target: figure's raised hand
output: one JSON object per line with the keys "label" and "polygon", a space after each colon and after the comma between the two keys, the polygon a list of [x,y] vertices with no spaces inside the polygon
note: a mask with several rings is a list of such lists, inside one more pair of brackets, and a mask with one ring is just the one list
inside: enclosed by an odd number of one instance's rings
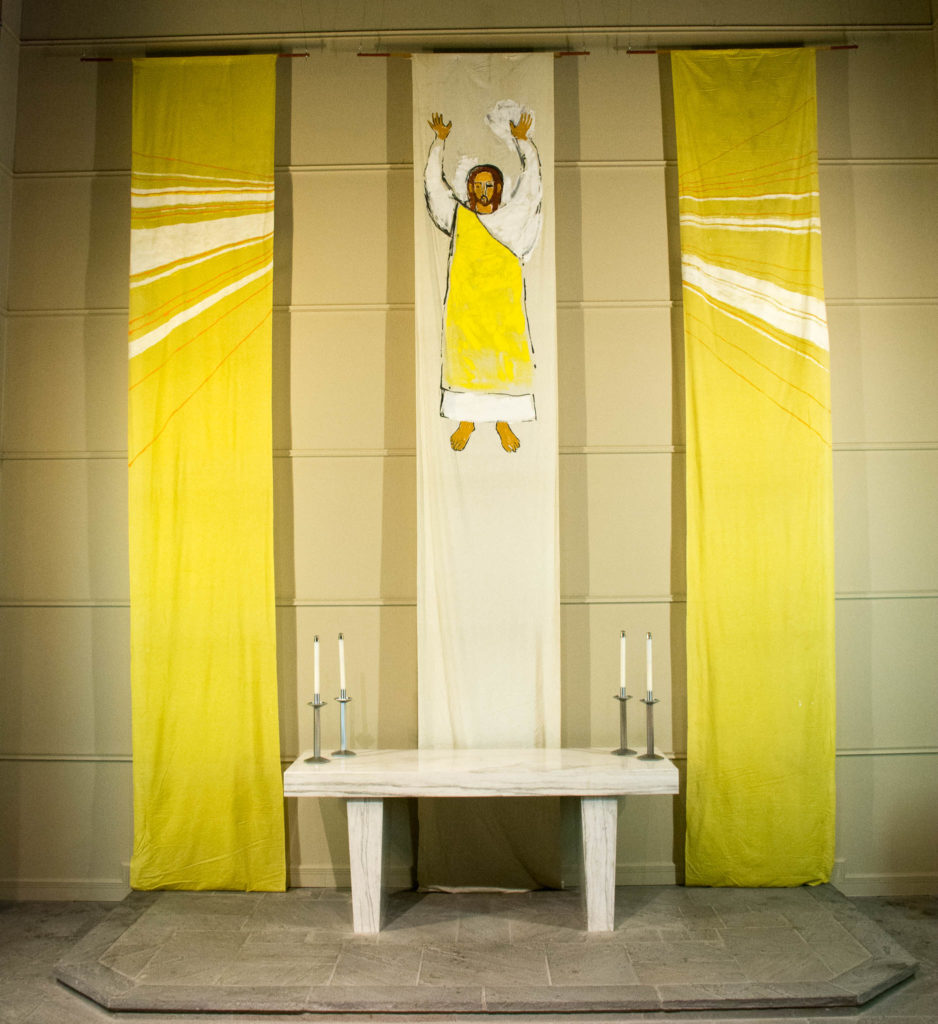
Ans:
{"label": "figure's raised hand", "polygon": [[509,122],[512,136],[519,140],[523,140],[527,139],[527,134],[531,127],[533,122],[533,117],[530,113],[524,112],[519,116],[518,122]]}
{"label": "figure's raised hand", "polygon": [[442,114],[438,113],[433,113],[428,123],[435,133],[438,139],[445,140],[450,132],[452,126],[452,122],[444,123]]}

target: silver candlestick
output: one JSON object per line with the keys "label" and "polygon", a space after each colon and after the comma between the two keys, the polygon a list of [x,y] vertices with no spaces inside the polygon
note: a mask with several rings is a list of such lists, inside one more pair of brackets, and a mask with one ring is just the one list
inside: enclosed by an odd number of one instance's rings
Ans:
{"label": "silver candlestick", "polygon": [[628,747],[627,730],[627,702],[631,697],[623,693],[615,694],[615,699],[619,702],[620,722],[620,747],[610,753],[620,756],[633,755],[637,752]]}
{"label": "silver candlestick", "polygon": [[335,698],[340,705],[340,749],[333,752],[333,756],[355,756],[355,752],[347,748],[347,706],[351,699],[347,694],[347,690],[341,689],[339,697]]}
{"label": "silver candlestick", "polygon": [[305,763],[326,763],[330,759],[321,755],[321,728],[320,715],[321,709],[325,706],[325,702],[321,701],[319,694],[316,694],[313,701],[307,702],[314,710],[314,738],[313,755],[304,759]]}
{"label": "silver candlestick", "polygon": [[647,750],[645,754],[639,755],[639,760],[656,760],[663,759],[662,755],[656,754],[654,750],[654,727],[653,706],[659,702],[658,699],[652,698],[650,699],[644,698],[640,701],[646,705],[646,724]]}

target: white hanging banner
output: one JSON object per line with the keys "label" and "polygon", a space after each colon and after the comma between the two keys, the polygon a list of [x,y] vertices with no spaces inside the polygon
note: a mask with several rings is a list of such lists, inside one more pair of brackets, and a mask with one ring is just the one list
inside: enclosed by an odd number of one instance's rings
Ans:
{"label": "white hanging banner", "polygon": [[429,748],[559,746],[560,721],[557,387],[553,194],[553,56],[549,54],[415,55],[413,81],[418,500],[418,700],[419,746]]}

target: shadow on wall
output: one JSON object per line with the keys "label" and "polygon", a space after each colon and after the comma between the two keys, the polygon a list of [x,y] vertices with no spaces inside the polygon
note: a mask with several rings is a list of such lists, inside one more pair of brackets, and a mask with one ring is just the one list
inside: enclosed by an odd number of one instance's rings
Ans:
{"label": "shadow on wall", "polygon": [[[122,310],[127,307],[130,230],[129,177],[92,176],[84,305],[90,315],[83,316],[84,435],[70,439],[73,448],[108,454],[86,462],[87,593],[94,603],[100,600],[104,607],[90,607],[86,613],[90,659],[87,669],[93,713],[93,750],[105,753],[131,753],[131,731],[129,610],[106,605],[127,600],[128,561],[127,384],[126,313],[98,313],[112,306]],[[95,77],[93,171],[104,172],[131,167],[132,64],[116,62],[85,65],[83,71]],[[114,822],[128,828],[124,835],[115,835],[121,864],[129,863],[133,841],[132,781],[129,764],[84,766],[91,773],[89,786],[78,788],[81,819],[89,823],[95,839],[89,845],[88,876],[97,874],[96,862],[101,837],[115,834]],[[120,690],[123,706],[114,707],[113,662],[114,637],[123,629],[126,683]],[[118,811],[113,805],[118,791],[126,795],[126,804]],[[115,785],[115,771],[124,774],[124,785]],[[124,879],[116,877],[105,879],[121,887]],[[120,201],[116,201],[115,186],[125,191]],[[123,538],[118,557],[114,538]],[[107,394],[104,384],[113,382],[113,393]]]}
{"label": "shadow on wall", "polygon": [[671,463],[671,589],[670,632],[672,743],[681,777],[680,794],[673,798],[673,856],[678,883],[683,883],[686,818],[685,795],[686,789],[687,704],[686,623],[686,537],[687,519],[686,496],[686,440],[684,350],[681,258],[676,137],[670,55],[660,54],[658,58],[663,145],[665,160],[665,195],[669,261],[669,293],[671,301],[672,431],[673,456]]}
{"label": "shadow on wall", "polygon": [[297,632],[292,457],[291,360],[291,321],[293,241],[294,230],[292,177],[289,170],[292,160],[291,144],[293,60],[279,60],[276,71],[275,155],[275,184],[276,208],[274,246],[274,274],[272,352],[272,402],[274,501],[274,550],[277,611],[277,669],[281,752],[299,750],[299,726],[297,718]]}
{"label": "shadow on wall", "polygon": [[[586,596],[590,594],[589,495],[588,457],[576,454],[576,448],[587,443],[586,338],[585,314],[581,303],[584,293],[582,191],[578,163],[581,153],[579,63],[578,59],[555,60],[555,156],[566,164],[554,173],[564,183],[554,191],[565,198],[562,204],[555,203],[558,314],[557,326],[558,428],[561,450],[568,446],[574,450],[570,456],[560,455],[559,467],[561,482],[559,488],[565,503],[560,512],[560,589],[563,596]],[[568,603],[561,608],[561,745],[591,747],[591,697],[588,691],[592,676],[590,655],[591,605]],[[579,854],[565,849],[565,864]],[[569,836],[576,831],[565,821],[564,835]]]}
{"label": "shadow on wall", "polygon": [[[417,746],[416,591],[416,551],[415,364],[413,300],[414,290],[412,168],[412,104],[411,61],[391,58],[386,63],[386,159],[391,168],[387,173],[386,294],[384,365],[384,447],[382,482],[380,597],[377,613],[378,625],[377,735],[370,742],[380,748],[412,748]],[[417,801],[395,801],[389,821],[389,855],[399,873],[409,871],[411,886],[416,885]]]}

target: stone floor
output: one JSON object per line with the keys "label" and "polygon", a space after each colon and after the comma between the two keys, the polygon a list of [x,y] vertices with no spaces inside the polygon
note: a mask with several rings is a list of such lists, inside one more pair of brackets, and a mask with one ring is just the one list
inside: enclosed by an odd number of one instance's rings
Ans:
{"label": "stone floor", "polygon": [[[582,933],[579,905],[574,893],[536,893],[523,896],[401,894],[392,898],[387,929],[375,938],[351,935],[348,892],[298,889],[285,894],[134,894],[121,904],[71,903],[0,903],[0,1023],[66,1024],[108,1020],[152,1022],[175,1020],[276,1021],[443,1021],[580,1022],[679,1020],[787,1021],[802,1024],[859,1019],[869,1024],[938,1024],[938,897],[847,901],[831,888],[788,890],[701,890],[639,887],[617,890],[617,931],[606,936]],[[108,1011],[55,980],[56,973],[118,1008]],[[830,1005],[836,989],[865,1001],[862,1006]],[[769,995],[785,1004],[774,1009],[756,1009],[758,997]],[[919,965],[913,978],[894,984],[914,959]],[[135,998],[142,1010],[127,1012]]]}

